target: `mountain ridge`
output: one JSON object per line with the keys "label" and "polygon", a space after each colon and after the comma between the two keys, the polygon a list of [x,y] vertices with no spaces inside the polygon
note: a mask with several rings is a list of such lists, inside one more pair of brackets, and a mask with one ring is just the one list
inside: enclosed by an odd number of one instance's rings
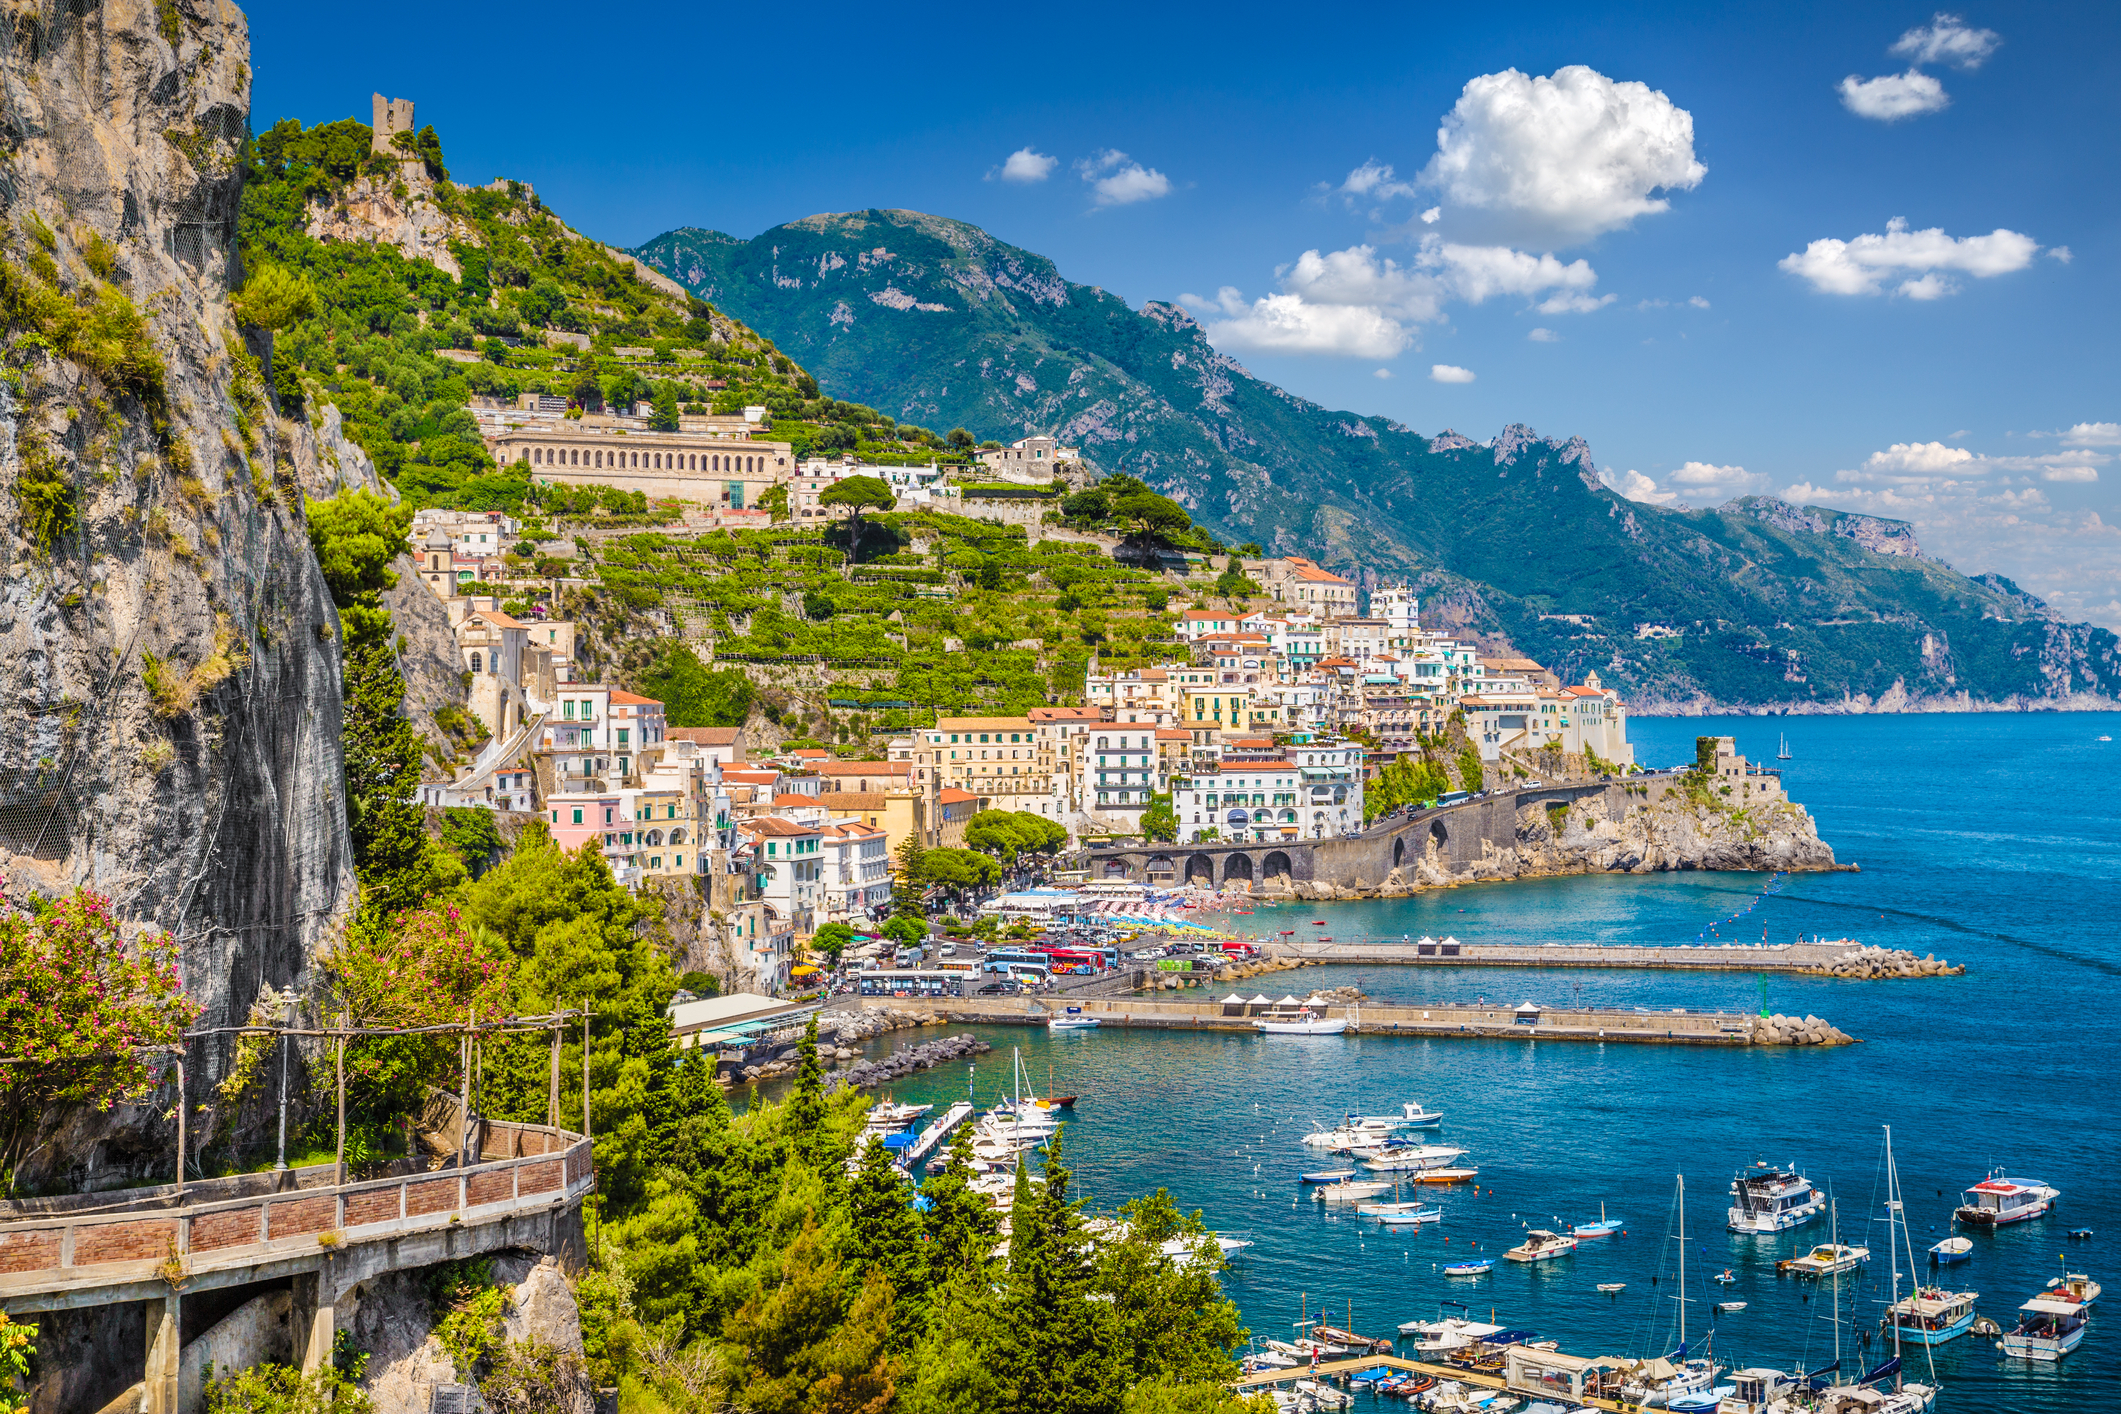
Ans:
{"label": "mountain ridge", "polygon": [[1262,379],[1211,345],[1191,314],[1162,300],[1135,309],[1114,293],[1066,280],[1052,261],[961,221],[914,211],[817,213],[746,239],[694,227],[670,231],[629,252],[772,339],[832,392],[908,419],[1005,439],[1045,432],[1077,445],[1097,470],[1138,475],[1225,539],[1308,556],[1373,583],[1405,578],[1423,594],[1427,621],[1537,656],[1573,679],[1594,669],[1645,709],[1868,710],[1879,704],[2049,706],[2109,705],[2121,692],[2121,642],[2101,627],[2068,623],[2020,590],[1964,575],[1921,552],[1909,525],[1832,509],[1747,497],[1707,511],[1631,503],[1603,483],[1582,437],[1555,440],[1514,422],[1484,444],[1449,429],[1429,438],[1388,417],[1327,408]]}

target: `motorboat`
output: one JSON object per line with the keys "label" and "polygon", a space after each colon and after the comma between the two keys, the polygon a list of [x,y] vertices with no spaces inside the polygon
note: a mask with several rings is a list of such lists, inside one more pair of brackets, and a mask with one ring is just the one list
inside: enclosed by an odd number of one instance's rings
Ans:
{"label": "motorboat", "polygon": [[1392,1184],[1383,1180],[1346,1180],[1340,1182],[1318,1185],[1313,1188],[1313,1195],[1316,1200],[1330,1203],[1341,1202],[1359,1202],[1376,1196],[1391,1188]]}
{"label": "motorboat", "polygon": [[1300,1175],[1301,1182],[1308,1184],[1319,1184],[1332,1183],[1354,1178],[1357,1171],[1344,1168],[1307,1172]]}
{"label": "motorboat", "polygon": [[1348,1024],[1345,1018],[1329,1019],[1324,1018],[1279,1020],[1262,1017],[1254,1020],[1254,1028],[1264,1034],[1317,1036],[1336,1035],[1344,1033]]}
{"label": "motorboat", "polygon": [[2048,1284],[2048,1293],[2053,1299],[2073,1302],[2088,1309],[2097,1301],[2102,1290],[2100,1283],[2083,1274],[2065,1273],[2062,1277],[2051,1279]]}
{"label": "motorboat", "polygon": [[1080,1030],[1097,1028],[1100,1024],[1099,1018],[1095,1016],[1073,1013],[1052,1014],[1047,1023],[1049,1031]]}
{"label": "motorboat", "polygon": [[1251,1241],[1211,1232],[1197,1235],[1183,1235],[1171,1238],[1161,1244],[1160,1251],[1163,1256],[1174,1259],[1196,1259],[1203,1255],[1203,1244],[1211,1243],[1224,1262],[1233,1261],[1237,1254],[1253,1245]]}
{"label": "motorboat", "polygon": [[1417,1352],[1434,1353],[1456,1349],[1502,1332],[1506,1327],[1453,1317],[1430,1321],[1408,1321],[1398,1327],[1401,1337],[1412,1337]]}
{"label": "motorboat", "polygon": [[1441,1208],[1414,1201],[1360,1205],[1357,1209],[1357,1216],[1375,1219],[1388,1226],[1416,1226],[1441,1222],[1444,1215]]}
{"label": "motorboat", "polygon": [[1970,1239],[1963,1236],[1953,1236],[1933,1244],[1929,1249],[1931,1262],[1936,1265],[1952,1265],[1966,1261],[1970,1255],[1972,1245]]}
{"label": "motorboat", "polygon": [[1826,1197],[1795,1170],[1774,1169],[1762,1162],[1735,1175],[1731,1188],[1733,1202],[1728,1215],[1728,1229],[1739,1233],[1770,1234],[1785,1231],[1809,1221],[1825,1209]]}
{"label": "motorboat", "polygon": [[1303,1136],[1300,1142],[1307,1146],[1339,1151],[1363,1147],[1381,1146],[1390,1133],[1386,1130],[1372,1126],[1357,1124],[1351,1116],[1347,1123],[1337,1128],[1319,1131]]}
{"label": "motorboat", "polygon": [[1432,1128],[1440,1126],[1444,1117],[1442,1112],[1429,1112],[1418,1102],[1403,1103],[1400,1115],[1349,1116],[1351,1125],[1388,1131],[1401,1129]]}
{"label": "motorboat", "polygon": [[1364,1166],[1374,1172],[1386,1172],[1440,1168],[1465,1155],[1466,1149],[1450,1146],[1402,1146],[1383,1151],[1375,1157],[1365,1159]]}
{"label": "motorboat", "polygon": [[1998,1339],[1998,1349],[2007,1357],[2048,1362],[2059,1361],[2081,1343],[2088,1320],[2088,1313],[2082,1303],[2059,1300],[2050,1292],[2044,1291],[2020,1306],[2017,1325]]}
{"label": "motorboat", "polygon": [[1600,1209],[1601,1215],[1599,1220],[1575,1225],[1571,1229],[1572,1235],[1580,1239],[1594,1239],[1607,1237],[1623,1228],[1622,1220],[1607,1218],[1604,1205],[1601,1201]]}
{"label": "motorboat", "polygon": [[1484,1258],[1468,1261],[1444,1265],[1443,1272],[1445,1276],[1452,1277],[1478,1276],[1488,1274],[1493,1268],[1493,1260]]}
{"label": "motorboat", "polygon": [[1897,1327],[1897,1336],[1901,1341],[1927,1345],[1938,1345],[1967,1332],[1975,1318],[1976,1292],[1918,1286],[1914,1292],[1889,1306],[1885,1318],[1889,1325]]}
{"label": "motorboat", "polygon": [[1527,1230],[1525,1241],[1518,1246],[1507,1250],[1504,1255],[1509,1260],[1521,1262],[1536,1262],[1569,1255],[1576,1251],[1578,1243],[1574,1237],[1542,1229]]}
{"label": "motorboat", "polygon": [[1453,1184],[1474,1181],[1478,1175],[1477,1167],[1442,1167],[1412,1171],[1407,1176],[1407,1181],[1426,1184]]}
{"label": "motorboat", "polygon": [[1803,1256],[1777,1261],[1777,1272],[1802,1277],[1824,1277],[1849,1271],[1869,1262],[1871,1253],[1867,1247],[1830,1242],[1816,1246]]}
{"label": "motorboat", "polygon": [[898,1129],[905,1127],[934,1110],[932,1104],[904,1104],[883,1100],[873,1105],[868,1114],[867,1123],[870,1127]]}
{"label": "motorboat", "polygon": [[2061,1195],[2059,1191],[2037,1180],[2021,1180],[2007,1177],[1999,1170],[1964,1192],[1966,1202],[1954,1211],[1956,1221],[1980,1227],[1993,1228],[2041,1216],[2049,1212]]}

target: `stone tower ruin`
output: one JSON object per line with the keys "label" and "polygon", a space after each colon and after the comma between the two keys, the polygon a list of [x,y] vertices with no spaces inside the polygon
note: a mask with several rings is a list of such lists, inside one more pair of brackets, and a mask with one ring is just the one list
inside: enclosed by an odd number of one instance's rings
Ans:
{"label": "stone tower ruin", "polygon": [[372,148],[374,152],[402,158],[403,154],[392,144],[395,134],[402,133],[411,134],[415,131],[414,118],[414,105],[411,100],[389,99],[379,93],[372,95]]}

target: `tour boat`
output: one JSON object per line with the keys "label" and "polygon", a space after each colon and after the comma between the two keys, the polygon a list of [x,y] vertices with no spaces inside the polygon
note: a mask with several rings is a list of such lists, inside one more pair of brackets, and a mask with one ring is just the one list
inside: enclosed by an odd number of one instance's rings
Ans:
{"label": "tour boat", "polygon": [[1918,1344],[1937,1345],[1966,1333],[1975,1318],[1975,1304],[1979,1294],[1971,1291],[1951,1291],[1936,1287],[1917,1287],[1913,1294],[1888,1306],[1886,1317],[1888,1323],[1897,1326],[1900,1339]]}
{"label": "tour boat", "polygon": [[1955,1218],[1960,1222],[1991,1228],[2041,1216],[2049,1212],[2060,1195],[2059,1191],[2037,1180],[2018,1180],[2005,1177],[1999,1169],[1965,1192],[1967,1202],[1955,1210]]}
{"label": "tour boat", "polygon": [[1771,1234],[1789,1230],[1817,1216],[1826,1207],[1826,1197],[1795,1171],[1774,1169],[1762,1163],[1735,1176],[1730,1189],[1735,1203],[1729,1210],[1728,1228],[1736,1233]]}
{"label": "tour boat", "polygon": [[1344,1033],[1348,1023],[1344,1018],[1335,1019],[1275,1020],[1262,1017],[1254,1020],[1253,1025],[1261,1033],[1273,1035],[1302,1035],[1311,1036],[1338,1035]]}
{"label": "tour boat", "polygon": [[1327,1202],[1357,1202],[1374,1197],[1391,1188],[1392,1184],[1383,1180],[1351,1180],[1319,1185],[1312,1190],[1315,1200]]}
{"label": "tour boat", "polygon": [[1507,1250],[1504,1255],[1509,1260],[1523,1262],[1536,1262],[1571,1254],[1577,1249],[1578,1243],[1574,1237],[1542,1229],[1527,1230],[1526,1240],[1518,1246]]}
{"label": "tour boat", "polygon": [[1938,1265],[1951,1265],[1966,1261],[1970,1254],[1972,1245],[1969,1238],[1961,1236],[1953,1236],[1940,1241],[1929,1248],[1932,1263]]}
{"label": "tour boat", "polygon": [[1804,1256],[1777,1261],[1778,1272],[1800,1277],[1823,1277],[1849,1271],[1870,1261],[1869,1248],[1829,1242],[1817,1246]]}
{"label": "tour boat", "polygon": [[2081,1303],[2059,1300],[2050,1292],[2043,1292],[2021,1306],[2018,1324],[1998,1339],[1998,1347],[2005,1356],[2038,1361],[2058,1361],[2077,1347],[2084,1335],[2088,1314]]}
{"label": "tour boat", "polygon": [[1607,1237],[1624,1227],[1622,1220],[1611,1219],[1606,1216],[1604,1203],[1600,1203],[1600,1220],[1574,1225],[1571,1230],[1573,1235],[1580,1239],[1593,1239]]}
{"label": "tour boat", "polygon": [[1443,1269],[1444,1276],[1476,1276],[1488,1274],[1493,1268],[1492,1258],[1475,1260],[1446,1265]]}
{"label": "tour boat", "polygon": [[1354,1178],[1356,1170],[1351,1169],[1331,1169],[1300,1174],[1300,1181],[1306,1184],[1321,1184],[1334,1183]]}
{"label": "tour boat", "polygon": [[2087,1309],[2097,1301],[2102,1290],[2101,1285],[2084,1274],[2065,1273],[2062,1277],[2051,1279],[2048,1284],[2048,1295],[2058,1301],[2073,1302]]}

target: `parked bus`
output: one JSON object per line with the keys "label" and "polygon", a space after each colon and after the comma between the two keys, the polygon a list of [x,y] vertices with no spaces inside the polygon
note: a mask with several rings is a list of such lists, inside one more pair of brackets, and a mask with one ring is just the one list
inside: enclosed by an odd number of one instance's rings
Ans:
{"label": "parked bus", "polygon": [[986,972],[1005,973],[1014,965],[1030,965],[1045,969],[1048,962],[1047,952],[1025,948],[998,948],[988,952],[982,960],[981,969]]}
{"label": "parked bus", "polygon": [[867,971],[858,975],[858,994],[865,997],[963,997],[966,979],[965,973],[953,971],[908,970]]}
{"label": "parked bus", "polygon": [[1053,972],[1066,974],[1091,975],[1101,970],[1103,958],[1100,953],[1074,949],[1054,949],[1047,952],[1046,957]]}

